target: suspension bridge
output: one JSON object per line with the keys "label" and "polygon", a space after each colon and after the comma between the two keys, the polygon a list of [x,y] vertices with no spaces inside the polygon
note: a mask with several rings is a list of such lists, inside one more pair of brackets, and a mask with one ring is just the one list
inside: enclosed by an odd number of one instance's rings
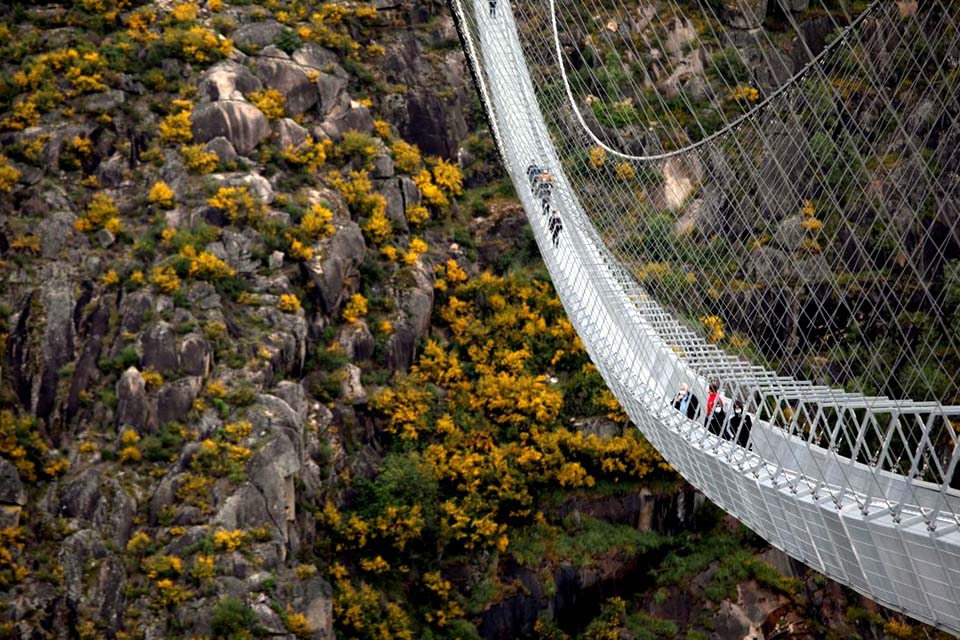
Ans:
{"label": "suspension bridge", "polygon": [[[783,3],[774,26],[732,33],[710,3],[662,2],[636,4],[539,0],[450,0],[459,33],[506,170],[514,184],[559,295],[594,363],[640,431],[689,482],[776,547],[824,574],[895,610],[953,633],[960,633],[960,382],[957,371],[960,336],[949,288],[960,282],[960,237],[956,217],[960,132],[957,7],[949,2],[873,2],[855,14],[826,2],[812,20],[827,36],[811,35],[810,23]],[[722,436],[674,408],[674,395],[682,382],[704,403],[715,380],[728,413],[738,399],[754,422],[747,441]],[[546,197],[538,188],[540,167],[548,170],[553,187]],[[751,67],[741,60],[746,49],[759,59]],[[554,244],[552,215],[564,225]]]}

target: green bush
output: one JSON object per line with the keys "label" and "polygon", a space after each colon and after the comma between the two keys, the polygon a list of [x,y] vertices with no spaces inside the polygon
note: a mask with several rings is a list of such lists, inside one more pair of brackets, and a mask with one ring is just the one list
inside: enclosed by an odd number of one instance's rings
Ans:
{"label": "green bush", "polygon": [[253,637],[253,628],[255,621],[255,614],[251,608],[238,598],[229,596],[219,602],[214,608],[211,623],[212,637],[236,640],[249,638]]}
{"label": "green bush", "polygon": [[137,366],[140,361],[140,357],[135,348],[131,344],[123,349],[117,356],[110,360],[104,358],[99,361],[98,365],[101,370],[106,373],[121,373],[132,366]]}
{"label": "green bush", "polygon": [[715,52],[712,56],[708,72],[713,77],[715,77],[732,86],[747,82],[750,78],[750,74],[739,53],[735,47],[728,47]]}
{"label": "green bush", "polygon": [[154,462],[169,462],[173,457],[178,455],[184,443],[180,425],[176,423],[168,423],[157,434],[144,437],[141,443],[141,449],[144,459]]}

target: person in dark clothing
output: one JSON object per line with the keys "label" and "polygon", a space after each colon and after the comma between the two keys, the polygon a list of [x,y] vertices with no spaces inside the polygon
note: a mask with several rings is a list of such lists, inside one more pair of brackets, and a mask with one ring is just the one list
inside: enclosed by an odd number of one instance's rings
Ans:
{"label": "person in dark clothing", "polygon": [[496,7],[497,3],[496,0],[489,0],[490,15],[491,19],[496,17]]}
{"label": "person in dark clothing", "polygon": [[680,383],[679,390],[674,399],[673,405],[676,410],[685,415],[688,419],[695,420],[699,414],[698,407],[699,401],[696,395],[690,392],[687,383]]}
{"label": "person in dark clothing", "polygon": [[533,188],[541,172],[541,168],[532,160],[526,171],[528,179],[530,182],[531,188]]}
{"label": "person in dark clothing", "polygon": [[562,230],[562,221],[559,215],[555,211],[551,216],[549,222],[549,226],[552,236],[552,240],[554,247],[558,247],[559,241],[559,235]]}
{"label": "person in dark clothing", "polygon": [[537,183],[536,196],[541,199],[542,211],[542,215],[546,215],[550,213],[550,201],[553,188],[553,179],[551,174],[545,168],[540,175]]}
{"label": "person in dark clothing", "polygon": [[735,440],[738,445],[746,448],[749,440],[752,421],[749,415],[745,414],[743,404],[740,400],[735,400],[733,414],[730,419],[724,434],[725,439]]}

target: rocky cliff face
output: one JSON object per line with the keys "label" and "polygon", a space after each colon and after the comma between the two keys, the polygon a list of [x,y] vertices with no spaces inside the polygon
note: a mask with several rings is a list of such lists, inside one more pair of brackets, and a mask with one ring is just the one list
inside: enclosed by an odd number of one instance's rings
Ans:
{"label": "rocky cliff face", "polygon": [[[312,31],[306,3],[281,22],[266,8],[245,3],[79,3],[0,10],[4,57],[0,87],[1,192],[2,438],[3,565],[0,586],[9,592],[3,634],[19,637],[158,637],[248,634],[333,636],[331,589],[324,575],[303,568],[315,538],[312,510],[332,492],[333,458],[340,467],[352,466],[335,435],[351,402],[366,402],[357,364],[336,371],[315,365],[334,346],[351,362],[388,372],[410,367],[418,341],[430,329],[434,276],[415,253],[409,262],[414,281],[381,284],[396,302],[389,333],[367,326],[365,309],[342,327],[341,312],[368,283],[363,273],[380,241],[361,228],[382,205],[397,230],[396,242],[410,241],[406,211],[421,202],[420,186],[410,178],[424,167],[416,148],[396,170],[390,143],[406,138],[427,153],[454,159],[468,131],[464,59],[450,45],[450,17],[433,18],[434,6],[402,4],[381,11],[316,5]],[[324,172],[353,170],[375,179],[363,214]],[[320,377],[338,398],[343,375],[345,406],[325,406],[310,385]],[[377,110],[391,121],[375,121],[370,82],[377,85]]]}

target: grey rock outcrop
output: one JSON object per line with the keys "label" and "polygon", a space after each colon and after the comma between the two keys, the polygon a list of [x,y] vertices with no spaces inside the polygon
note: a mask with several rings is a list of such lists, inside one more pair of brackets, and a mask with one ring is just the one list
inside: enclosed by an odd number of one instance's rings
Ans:
{"label": "grey rock outcrop", "polygon": [[142,361],[144,368],[152,369],[162,374],[167,374],[176,370],[179,365],[177,350],[177,339],[172,327],[166,322],[161,321],[150,327],[141,339],[141,345]]}
{"label": "grey rock outcrop", "polygon": [[320,112],[322,116],[327,116],[339,102],[348,84],[347,80],[343,77],[327,73],[321,73],[317,81],[317,87]]}
{"label": "grey rock outcrop", "polygon": [[357,361],[362,360],[366,360],[372,357],[375,345],[373,337],[365,321],[361,320],[357,320],[356,322],[342,327],[338,333],[337,341],[344,355],[351,360]]}
{"label": "grey rock outcrop", "polygon": [[149,408],[144,380],[139,370],[134,367],[130,367],[122,375],[116,386],[116,390],[118,401],[116,411],[116,423],[118,427],[127,426],[132,427],[139,431],[143,430],[146,424]]}
{"label": "grey rock outcrop", "polygon": [[73,360],[75,335],[73,316],[76,305],[72,283],[58,271],[47,275],[49,279],[27,297],[20,311],[8,340],[8,349],[10,369],[14,390],[22,406],[39,418],[46,420],[49,426],[57,408],[59,373],[62,367]]}
{"label": "grey rock outcrop", "polygon": [[722,0],[722,19],[729,25],[737,29],[745,30],[759,28],[762,24],[766,14],[768,0]]}
{"label": "grey rock outcrop", "polygon": [[19,524],[19,518],[22,507],[26,504],[27,498],[25,490],[16,467],[9,461],[5,459],[0,459],[0,529],[9,528],[16,528]]}
{"label": "grey rock outcrop", "polygon": [[318,103],[319,98],[318,89],[299,65],[291,61],[287,55],[274,47],[270,47],[257,57],[255,63],[257,75],[263,82],[265,86],[280,92],[285,97],[285,110],[288,115],[298,115],[304,113]]}
{"label": "grey rock outcrop", "polygon": [[137,509],[137,502],[120,485],[118,481],[112,478],[103,478],[95,467],[83,471],[63,484],[58,496],[47,496],[47,507],[53,516],[75,519],[80,527],[89,527],[102,530],[105,537],[118,545],[125,545],[131,534],[133,525],[133,519]]}
{"label": "grey rock outcrop", "polygon": [[191,334],[184,337],[180,346],[179,354],[181,371],[194,376],[206,377],[210,372],[213,360],[212,350],[207,340],[199,334]]}
{"label": "grey rock outcrop", "polygon": [[350,220],[335,233],[322,252],[316,252],[313,258],[306,265],[309,276],[316,286],[316,293],[324,313],[333,316],[345,297],[345,282],[349,277],[351,281],[356,282],[357,269],[364,259],[366,251],[366,244],[359,226]]}
{"label": "grey rock outcrop", "polygon": [[236,162],[239,157],[231,142],[226,137],[218,136],[209,141],[206,145],[205,151],[216,153],[221,164],[227,165]]}
{"label": "grey rock outcrop", "polygon": [[249,69],[231,60],[225,60],[214,65],[205,73],[199,84],[200,94],[206,97],[209,101],[230,100],[243,100],[245,95],[262,89],[262,83]]}
{"label": "grey rock outcrop", "polygon": [[426,336],[429,331],[434,299],[433,273],[423,262],[419,262],[411,268],[413,279],[413,286],[398,292],[399,306],[409,320],[410,324],[418,338]]}
{"label": "grey rock outcrop", "polygon": [[16,505],[23,506],[26,502],[26,494],[17,470],[15,466],[9,461],[5,459],[0,459],[0,504],[9,505]]}
{"label": "grey rock outcrop", "polygon": [[293,120],[289,118],[283,118],[274,123],[273,128],[278,147],[282,150],[291,147],[295,148],[305,141],[309,135],[308,131]]}
{"label": "grey rock outcrop", "polygon": [[260,49],[268,46],[274,44],[277,40],[284,32],[286,28],[283,24],[275,20],[265,20],[245,25],[237,29],[231,36],[234,44],[242,50],[246,50],[254,48]]}
{"label": "grey rock outcrop", "polygon": [[239,154],[248,155],[264,140],[270,135],[270,127],[266,116],[255,106],[247,102],[231,99],[204,104],[195,109],[192,116],[192,130],[194,139],[200,142],[207,142],[219,137],[225,137]]}
{"label": "grey rock outcrop", "polygon": [[180,421],[192,410],[194,402],[202,388],[202,379],[198,377],[187,377],[163,385],[158,395],[157,402],[157,422],[159,427],[171,422]]}

